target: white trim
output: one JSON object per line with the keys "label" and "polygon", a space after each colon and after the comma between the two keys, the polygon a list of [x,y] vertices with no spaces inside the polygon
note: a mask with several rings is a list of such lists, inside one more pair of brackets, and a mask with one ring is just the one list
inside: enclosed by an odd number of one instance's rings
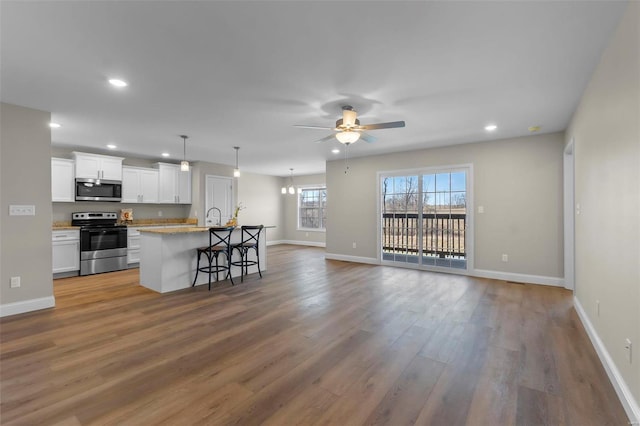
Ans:
{"label": "white trim", "polygon": [[542,276],[525,274],[496,271],[475,269],[471,271],[469,275],[477,277],[494,279],[531,284],[536,284],[560,287],[564,287],[564,278],[556,277]]}
{"label": "white trim", "polygon": [[298,245],[305,246],[322,247],[326,247],[326,244],[322,242],[305,241],[289,240],[275,240],[277,241],[272,241],[267,243],[268,246],[272,245],[283,244]]}
{"label": "white trim", "polygon": [[575,309],[595,349],[606,372],[624,408],[627,415],[630,419],[630,424],[635,425],[640,424],[640,407],[634,398],[624,379],[620,373],[601,339],[592,324],[578,299],[574,295],[573,299]]}
{"label": "white trim", "polygon": [[33,311],[55,307],[55,300],[54,296],[50,296],[46,297],[16,302],[0,305],[0,317],[9,316]]}
{"label": "white trim", "polygon": [[[326,184],[314,184],[298,185],[296,192],[296,231],[303,232],[315,231],[316,232],[326,232],[326,227],[316,228],[306,228],[300,226],[300,196],[304,190],[313,190],[324,191],[326,196],[327,191]],[[317,207],[319,211],[321,210],[326,211],[326,203],[324,208]]]}
{"label": "white trim", "polygon": [[575,157],[574,152],[575,148],[573,136],[565,148],[563,156],[563,218],[564,266],[565,288],[575,291],[575,219],[574,215],[575,209]]}
{"label": "white trim", "polygon": [[339,254],[325,253],[325,259],[330,260],[337,260],[351,262],[368,264],[379,265],[380,263],[378,259],[374,258],[355,256],[343,255]]}

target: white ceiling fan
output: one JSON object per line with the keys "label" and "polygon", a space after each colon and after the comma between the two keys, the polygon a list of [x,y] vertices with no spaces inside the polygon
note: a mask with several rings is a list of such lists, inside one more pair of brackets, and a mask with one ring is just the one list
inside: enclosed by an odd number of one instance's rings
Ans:
{"label": "white ceiling fan", "polygon": [[294,125],[294,127],[329,130],[333,130],[337,132],[319,140],[316,142],[322,142],[330,140],[335,137],[338,141],[347,146],[361,139],[367,142],[371,142],[376,141],[374,137],[364,132],[370,130],[405,127],[405,121],[399,121],[361,125],[357,118],[357,114],[351,105],[344,105],[342,108],[343,115],[341,119],[337,120],[335,127],[328,127],[304,125]]}

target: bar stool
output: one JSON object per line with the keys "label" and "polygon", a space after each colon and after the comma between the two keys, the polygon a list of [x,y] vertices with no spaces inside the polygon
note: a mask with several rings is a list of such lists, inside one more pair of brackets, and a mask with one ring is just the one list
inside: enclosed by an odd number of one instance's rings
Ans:
{"label": "bar stool", "polygon": [[[216,282],[218,281],[219,273],[226,271],[225,279],[230,278],[232,286],[234,284],[231,275],[231,267],[232,247],[230,242],[232,232],[236,227],[231,226],[227,227],[213,227],[209,228],[209,245],[205,247],[197,248],[197,266],[196,273],[192,287],[196,284],[198,273],[200,271],[209,273],[209,290],[211,290],[211,277],[214,272],[216,275]],[[200,267],[200,260],[203,253],[208,259],[208,265]],[[224,254],[226,262],[224,265],[220,265],[218,259],[220,254]],[[215,258],[215,266],[213,263]]]}
{"label": "bar stool", "polygon": [[[257,265],[260,278],[262,277],[259,260],[259,241],[261,233],[265,225],[246,226],[241,226],[241,242],[239,243],[232,244],[232,251],[237,250],[240,255],[240,260],[238,261],[231,262],[232,265],[241,267],[241,282],[243,282],[244,275],[248,274],[248,267],[250,266]],[[256,254],[256,260],[248,260],[248,253],[250,249],[254,249]]]}

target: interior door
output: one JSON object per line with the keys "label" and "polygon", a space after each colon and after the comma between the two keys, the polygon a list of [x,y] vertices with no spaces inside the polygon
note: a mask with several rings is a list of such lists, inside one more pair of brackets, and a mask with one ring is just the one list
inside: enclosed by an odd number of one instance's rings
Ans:
{"label": "interior door", "polygon": [[206,175],[205,194],[205,205],[204,218],[205,226],[214,226],[218,224],[219,218],[219,212],[213,208],[219,208],[221,217],[220,224],[223,225],[232,217],[233,211],[233,180],[232,178],[209,175]]}

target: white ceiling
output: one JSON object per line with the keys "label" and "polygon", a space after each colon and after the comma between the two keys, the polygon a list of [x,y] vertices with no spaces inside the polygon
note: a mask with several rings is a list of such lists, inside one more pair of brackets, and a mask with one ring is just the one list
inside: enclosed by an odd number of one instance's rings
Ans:
{"label": "white ceiling", "polygon": [[[297,175],[324,172],[326,160],[337,157],[330,152],[339,142],[313,143],[330,132],[292,127],[296,124],[331,126],[341,116],[341,104],[354,105],[362,124],[405,119],[407,128],[371,131],[376,143],[357,142],[350,149],[351,157],[526,135],[528,126],[539,125],[545,133],[565,129],[602,52],[626,7],[626,2],[602,1],[343,2],[315,1],[298,2],[66,1],[1,1],[1,101],[49,111],[62,128],[52,130],[53,145],[104,151],[107,143],[117,144],[117,155],[157,158],[166,150],[178,161],[182,155],[182,134],[188,134],[187,158],[231,165],[236,161],[233,146],[240,146],[240,169],[256,173],[286,176],[291,166]],[[131,84],[125,89],[113,89],[105,80],[119,76]],[[497,123],[499,129],[490,135],[482,128],[489,123]]]}

